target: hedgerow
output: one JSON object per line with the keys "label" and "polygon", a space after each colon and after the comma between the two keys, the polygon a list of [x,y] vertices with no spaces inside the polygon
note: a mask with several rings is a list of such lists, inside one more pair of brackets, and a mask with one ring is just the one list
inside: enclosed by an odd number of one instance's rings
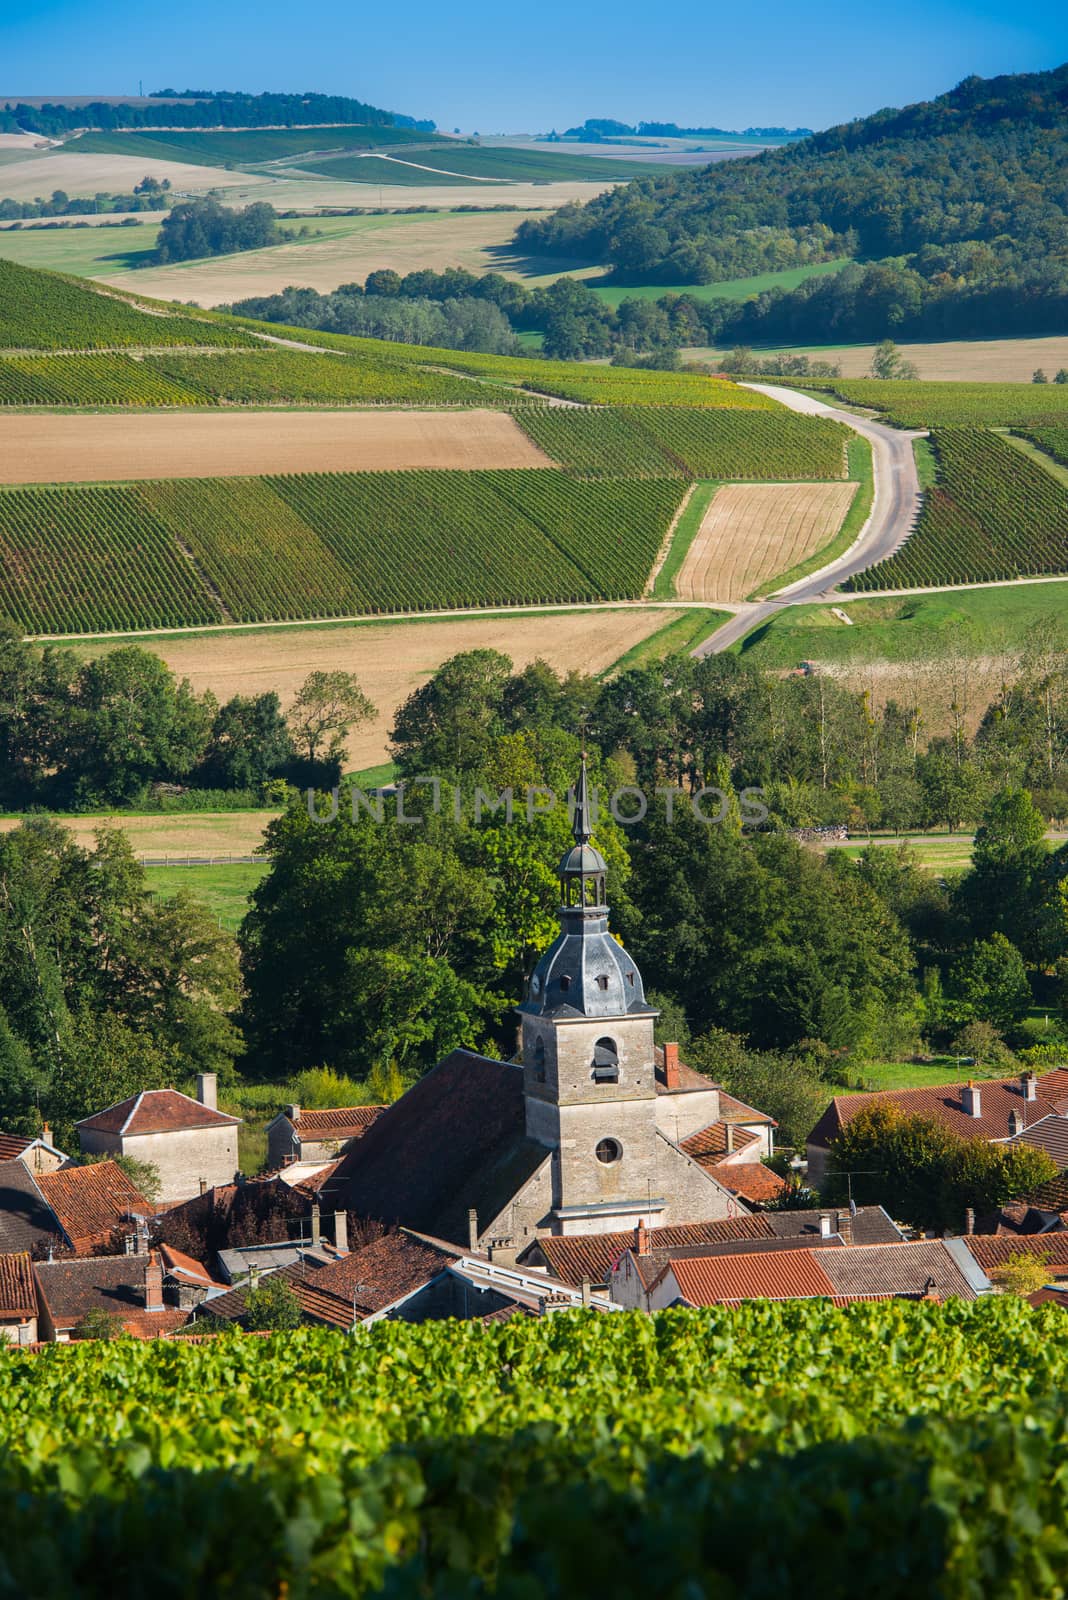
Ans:
{"label": "hedgerow", "polygon": [[565,1599],[597,1588],[626,1600],[699,1594],[762,1600],[811,1591],[828,1600],[901,1600],[908,1594],[947,1600],[1058,1600],[1068,1571],[1068,1417],[1063,1312],[1004,1297],[973,1303],[766,1303],[655,1316],[570,1312],[494,1325],[382,1323],[351,1335],[307,1331],[263,1339],[228,1334],[200,1345],[122,1342],[0,1351],[0,1504],[15,1535],[0,1552],[3,1591],[70,1600],[108,1588],[177,1600],[202,1591],[238,1597],[501,1596],[506,1600]]}

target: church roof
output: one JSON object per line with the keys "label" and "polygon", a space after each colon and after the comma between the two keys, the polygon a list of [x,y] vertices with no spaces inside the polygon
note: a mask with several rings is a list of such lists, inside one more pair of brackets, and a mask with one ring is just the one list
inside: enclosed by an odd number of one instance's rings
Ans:
{"label": "church roof", "polygon": [[323,1191],[323,1203],[468,1246],[468,1208],[476,1208],[479,1228],[486,1229],[550,1155],[547,1148],[526,1137],[522,1068],[460,1049],[448,1056],[385,1111],[345,1155]]}

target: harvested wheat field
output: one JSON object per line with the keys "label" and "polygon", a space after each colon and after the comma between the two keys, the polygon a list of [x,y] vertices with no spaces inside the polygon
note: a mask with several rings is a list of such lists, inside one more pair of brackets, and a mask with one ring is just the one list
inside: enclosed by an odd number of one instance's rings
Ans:
{"label": "harvested wheat field", "polygon": [[[920,380],[952,381],[1030,382],[1034,371],[1042,367],[1050,379],[1060,368],[1068,367],[1068,335],[900,344],[900,355],[915,365]],[[837,365],[844,378],[870,377],[875,345],[852,345],[848,346],[796,346],[782,352],[760,349],[761,358],[778,353],[801,355]],[[682,351],[684,359],[719,361],[723,352],[709,347]]]}
{"label": "harvested wheat field", "polygon": [[785,573],[829,542],[841,525],[857,487],[855,483],[739,484],[721,487],[710,502],[674,585],[679,599],[741,601],[761,583]]}
{"label": "harvested wheat field", "polygon": [[[676,614],[668,609],[635,607],[596,611],[505,615],[428,621],[282,629],[181,638],[143,639],[142,645],[158,654],[179,677],[188,677],[198,693],[210,688],[220,701],[275,690],[286,707],[310,671],[340,669],[353,672],[378,710],[374,723],[354,732],[347,747],[351,766],[359,770],[387,760],[388,735],[396,708],[450,656],[481,647],[509,654],[517,669],[542,656],[561,674],[573,668],[590,674],[607,668],[632,646],[671,622]],[[79,656],[102,653],[81,645]]]}
{"label": "harvested wheat field", "polygon": [[486,410],[444,412],[346,411],[238,411],[189,413],[150,412],[127,415],[45,413],[0,415],[0,482],[7,484],[75,482],[319,472],[341,472],[434,468],[481,469],[553,466],[505,412]]}
{"label": "harvested wheat field", "polygon": [[[262,842],[265,828],[276,813],[263,811],[245,812],[147,814],[140,816],[103,814],[59,819],[70,830],[79,846],[92,849],[98,829],[117,828],[126,833],[135,854],[153,857],[206,857],[244,856],[254,853]],[[20,826],[20,818],[0,819],[0,834]]]}

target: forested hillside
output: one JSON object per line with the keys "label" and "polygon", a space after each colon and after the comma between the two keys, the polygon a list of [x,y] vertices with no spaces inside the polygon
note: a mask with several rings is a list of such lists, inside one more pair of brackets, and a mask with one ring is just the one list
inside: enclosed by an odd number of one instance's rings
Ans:
{"label": "forested hillside", "polygon": [[901,110],[887,110],[749,160],[637,180],[582,205],[521,224],[516,239],[526,250],[604,261],[620,283],[699,284],[767,269],[769,247],[787,263],[803,255],[813,261],[851,253],[860,262],[835,275],[810,280],[791,292],[771,291],[739,307],[724,307],[722,337],[869,339],[893,333],[913,337],[1056,330],[1068,322],[1068,64],[1048,73],[966,80],[945,96]]}
{"label": "forested hillside", "polygon": [[395,125],[433,129],[433,123],[383,110],[350,97],[317,94],[267,93],[252,95],[243,92],[186,90],[179,93],[169,89],[137,101],[106,100],[101,102],[68,104],[60,96],[55,103],[36,100],[31,104],[8,100],[0,110],[0,131],[19,129],[55,137],[86,128],[105,130],[155,128],[239,128],[300,126],[349,123],[388,126]]}

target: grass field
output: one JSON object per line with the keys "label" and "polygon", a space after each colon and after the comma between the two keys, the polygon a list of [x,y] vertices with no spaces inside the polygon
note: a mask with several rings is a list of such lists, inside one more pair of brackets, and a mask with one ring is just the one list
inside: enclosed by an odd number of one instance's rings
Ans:
{"label": "grass field", "polygon": [[720,486],[711,500],[675,578],[675,591],[680,599],[739,602],[824,548],[838,532],[858,486],[846,483],[734,484]]}
{"label": "grass field", "polygon": [[146,867],[146,878],[149,889],[163,900],[171,899],[180,892],[185,892],[207,907],[223,927],[230,931],[236,931],[247,910],[249,896],[266,872],[266,864],[235,863],[215,866]]}
{"label": "grass field", "polygon": [[977,657],[1022,651],[1033,635],[1055,629],[1068,649],[1068,582],[1051,582],[894,598],[844,598],[842,603],[854,625],[848,628],[834,618],[828,605],[809,605],[790,608],[750,634],[737,648],[758,666],[790,669],[806,658],[828,666],[856,664],[876,660],[898,663],[937,658],[945,649]]}
{"label": "grass field", "polygon": [[628,299],[657,300],[666,295],[686,295],[701,301],[725,300],[743,301],[771,289],[792,290],[811,277],[835,273],[850,262],[848,257],[742,278],[697,285],[645,285],[630,287],[607,285],[587,280],[587,287],[594,291],[605,303],[615,308]]}
{"label": "grass field", "polygon": [[[264,810],[242,812],[200,812],[138,815],[104,814],[59,819],[82,847],[91,848],[99,829],[116,828],[127,834],[135,855],[154,858],[170,856],[183,860],[190,856],[199,857],[242,856],[254,853],[262,841],[264,829],[276,813]],[[19,818],[0,818],[0,832],[10,831],[21,824]]]}
{"label": "grass field", "polygon": [[158,216],[138,218],[136,227],[124,226],[48,229],[27,227],[15,230],[8,226],[0,228],[0,257],[27,266],[87,277],[117,276],[146,264],[154,251],[160,224]]}
{"label": "grass field", "polygon": [[653,585],[653,598],[670,599],[676,596],[676,580],[719,485],[717,481],[705,479],[696,483],[677,523],[668,552]]}
{"label": "grass field", "polygon": [[436,135],[407,128],[345,124],[285,129],[211,130],[142,130],[126,132],[89,132],[66,144],[63,150],[83,155],[92,154],[136,156],[140,158],[223,166],[230,162],[245,165],[278,161],[307,154],[338,150],[389,149],[405,146],[428,148],[447,141]]}

